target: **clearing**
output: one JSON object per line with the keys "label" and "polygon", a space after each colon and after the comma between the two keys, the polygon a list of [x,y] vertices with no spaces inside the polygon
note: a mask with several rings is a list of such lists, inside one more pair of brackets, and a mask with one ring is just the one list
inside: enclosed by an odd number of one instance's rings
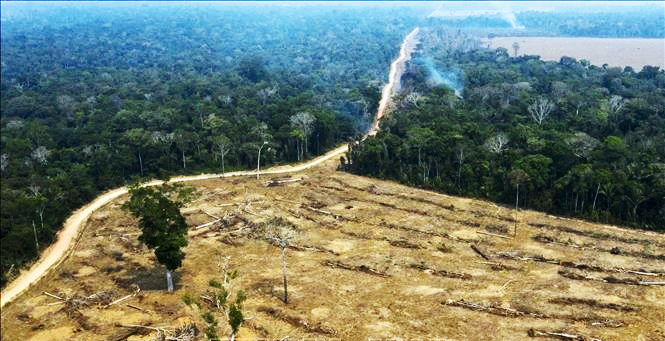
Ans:
{"label": "clearing", "polygon": [[[514,210],[483,201],[452,197],[335,171],[338,161],[333,159],[310,169],[279,178],[295,180],[266,186],[273,176],[210,179],[192,182],[200,195],[183,211],[192,227],[184,265],[175,273],[177,292],[167,294],[164,269],[156,263],[153,252],[138,242],[137,220],[118,207],[128,198],[124,195],[93,212],[70,258],[2,310],[2,340],[154,340],[158,331],[120,325],[141,325],[170,330],[189,323],[198,327],[200,340],[204,340],[202,312],[215,309],[202,296],[210,290],[209,280],[222,278],[220,262],[241,273],[233,288],[244,288],[249,298],[244,305],[246,320],[237,338],[241,340],[282,337],[353,340],[400,338],[437,338],[449,340],[525,340],[530,336],[547,339],[562,334],[604,340],[665,340],[665,284],[665,235],[617,228],[549,216],[538,212]],[[304,231],[288,251],[289,305],[283,303],[280,250],[258,237],[257,227],[276,216],[300,226]],[[228,336],[230,329],[222,312],[216,312],[220,335]],[[225,223],[193,229],[216,219],[210,216],[226,217]],[[184,294],[200,305],[183,303]],[[129,295],[134,295],[116,304],[107,304]]]}
{"label": "clearing", "polygon": [[601,66],[606,63],[611,67],[620,67],[631,66],[637,73],[646,65],[657,66],[665,69],[665,39],[625,38],[598,38],[576,37],[498,37],[484,41],[491,48],[503,47],[509,51],[510,56],[514,55],[513,43],[517,42],[519,46],[518,55],[541,55],[541,60],[552,61],[559,61],[562,56],[572,57],[578,60],[585,59],[594,65]]}

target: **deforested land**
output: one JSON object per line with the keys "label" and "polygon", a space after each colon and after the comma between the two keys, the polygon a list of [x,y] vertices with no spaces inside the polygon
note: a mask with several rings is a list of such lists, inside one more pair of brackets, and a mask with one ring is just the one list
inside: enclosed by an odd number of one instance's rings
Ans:
{"label": "deforested land", "polygon": [[657,66],[665,69],[665,40],[661,38],[604,38],[582,37],[495,37],[485,41],[492,50],[501,47],[512,51],[514,42],[519,44],[518,55],[539,55],[541,60],[558,61],[563,57],[570,57],[579,60],[586,60],[595,65],[607,64],[611,67],[624,67],[629,66],[636,70],[641,70],[645,65]]}
{"label": "deforested land", "polygon": [[[532,211],[517,211],[487,202],[432,193],[384,181],[369,179],[334,171],[337,161],[289,176],[208,180],[191,183],[200,195],[182,210],[191,229],[183,267],[176,274],[176,293],[165,293],[164,271],[150,250],[137,241],[137,220],[119,208],[127,196],[110,203],[92,215],[69,260],[16,301],[2,309],[3,340],[153,340],[161,328],[172,335],[181,327],[194,325],[201,332],[207,325],[200,314],[211,310],[219,322],[219,335],[231,333],[223,314],[210,300],[214,281],[223,281],[225,271],[238,270],[232,289],[243,288],[248,297],[244,304],[246,320],[240,329],[237,339],[300,337],[350,340],[398,337],[435,337],[453,340],[478,339],[524,340],[535,334],[560,333],[591,339],[662,339],[665,307],[665,236],[554,217]],[[282,274],[279,248],[261,237],[263,229],[277,219],[296,225],[302,232],[287,246],[289,304],[283,302]]]}

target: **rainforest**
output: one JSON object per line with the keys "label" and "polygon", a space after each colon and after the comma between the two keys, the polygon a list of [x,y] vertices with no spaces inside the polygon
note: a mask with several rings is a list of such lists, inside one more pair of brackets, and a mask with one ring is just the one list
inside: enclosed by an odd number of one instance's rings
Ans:
{"label": "rainforest", "polygon": [[[665,224],[665,72],[654,65],[640,69],[595,65],[569,56],[551,62],[503,48],[487,49],[481,41],[489,35],[532,34],[549,29],[550,35],[651,38],[663,43],[663,14],[650,5],[626,16],[620,26],[615,11],[576,15],[524,10],[515,17],[525,29],[520,33],[500,15],[450,20],[429,16],[440,4],[276,3],[259,4],[247,3],[2,3],[1,100],[1,279],[3,286],[52,242],[68,215],[106,190],[140,179],[227,172],[304,161],[347,142],[351,149],[339,168],[358,174],[394,180],[413,186],[601,222],[662,231]],[[362,138],[373,122],[390,65],[399,52],[403,37],[420,25],[419,45],[399,80],[400,85],[375,136]]]}

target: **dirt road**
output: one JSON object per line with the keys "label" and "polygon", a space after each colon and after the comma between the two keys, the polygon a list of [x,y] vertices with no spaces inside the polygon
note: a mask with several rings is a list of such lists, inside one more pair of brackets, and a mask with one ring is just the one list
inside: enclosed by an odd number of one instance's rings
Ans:
{"label": "dirt road", "polygon": [[[129,192],[125,186],[107,192],[77,211],[66,220],[63,227],[58,233],[56,242],[44,251],[38,261],[28,271],[22,271],[18,278],[8,285],[2,292],[0,299],[0,307],[3,307],[17,297],[34,283],[36,283],[64,260],[65,260],[74,248],[77,237],[88,218],[93,212],[115,199]],[[409,58],[415,47],[414,40],[420,28],[415,28],[405,39],[401,47],[399,57],[391,64],[389,76],[389,83],[384,87],[383,96],[372,127],[367,135],[375,135],[378,129],[378,121],[382,116],[392,95],[396,80],[399,79],[398,68],[403,69],[403,65]],[[332,150],[327,153],[308,162],[291,166],[280,166],[259,172],[261,174],[278,174],[302,171],[340,155],[349,150],[346,144]],[[184,176],[171,178],[169,182],[183,182],[225,177],[257,175],[257,171],[239,171],[222,174],[204,174],[193,176]],[[153,181],[146,184],[150,186],[162,184],[164,181]]]}

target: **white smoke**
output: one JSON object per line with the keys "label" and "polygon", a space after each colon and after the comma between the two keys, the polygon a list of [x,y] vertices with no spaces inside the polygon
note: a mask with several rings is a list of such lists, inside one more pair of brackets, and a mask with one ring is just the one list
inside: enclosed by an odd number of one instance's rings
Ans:
{"label": "white smoke", "polygon": [[499,12],[501,16],[501,18],[510,23],[512,28],[515,29],[522,29],[526,28],[522,25],[518,25],[516,17],[515,15],[512,11],[506,10]]}

